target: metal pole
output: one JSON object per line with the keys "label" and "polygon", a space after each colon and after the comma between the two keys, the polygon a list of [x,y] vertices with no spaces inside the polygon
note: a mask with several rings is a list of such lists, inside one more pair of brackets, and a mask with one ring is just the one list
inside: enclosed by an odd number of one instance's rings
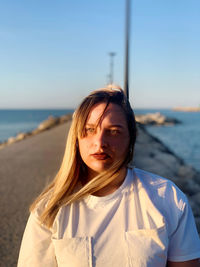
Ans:
{"label": "metal pole", "polygon": [[114,56],[117,54],[115,52],[111,52],[109,53],[110,59],[110,76],[109,74],[110,80],[110,84],[114,83],[113,82],[114,73],[113,75],[114,71],[113,72],[114,65]]}
{"label": "metal pole", "polygon": [[125,94],[129,100],[129,53],[130,35],[130,23],[131,5],[130,0],[126,0],[126,13],[125,22],[126,20],[125,27],[125,71],[124,84],[124,88]]}

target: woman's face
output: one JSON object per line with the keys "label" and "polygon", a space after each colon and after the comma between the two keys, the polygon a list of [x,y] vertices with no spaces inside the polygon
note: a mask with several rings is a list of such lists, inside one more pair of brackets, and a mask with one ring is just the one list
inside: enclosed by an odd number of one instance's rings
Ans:
{"label": "woman's face", "polygon": [[85,128],[86,135],[78,140],[79,144],[79,149],[81,157],[84,162],[88,168],[88,174],[90,178],[106,170],[111,167],[113,163],[121,159],[125,159],[129,148],[130,138],[126,118],[124,112],[120,106],[116,104],[110,103],[105,111],[106,103],[99,103],[94,106],[91,110],[86,123]]}

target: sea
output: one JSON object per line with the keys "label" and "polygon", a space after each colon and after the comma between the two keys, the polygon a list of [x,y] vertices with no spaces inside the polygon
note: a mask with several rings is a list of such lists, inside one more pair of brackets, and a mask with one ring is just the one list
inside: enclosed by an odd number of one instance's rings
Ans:
{"label": "sea", "polygon": [[[147,126],[147,130],[154,136],[158,138],[172,151],[178,156],[184,160],[188,164],[192,166],[197,170],[200,171],[200,112],[179,112],[167,109],[136,109],[134,114],[142,114],[159,112],[165,116],[178,119],[181,123],[171,126]],[[58,117],[62,115],[71,113],[75,110],[71,109],[52,109],[30,110],[19,109],[15,110],[0,110],[0,143],[6,141],[10,137],[16,136],[19,132],[27,132],[31,131],[36,128],[41,122],[45,120],[50,116]]]}

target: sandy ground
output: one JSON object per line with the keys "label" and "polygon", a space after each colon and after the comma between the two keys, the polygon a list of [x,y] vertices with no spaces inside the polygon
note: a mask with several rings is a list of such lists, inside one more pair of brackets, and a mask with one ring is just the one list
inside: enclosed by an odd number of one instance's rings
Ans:
{"label": "sandy ground", "polygon": [[62,157],[64,152],[67,133],[70,123],[69,122],[42,133],[6,147],[0,151],[0,179],[1,183],[0,190],[0,212],[1,216],[0,225],[0,266],[5,267],[16,266],[21,240],[28,216],[28,208],[35,197],[39,194],[42,189],[55,175],[62,160]]}

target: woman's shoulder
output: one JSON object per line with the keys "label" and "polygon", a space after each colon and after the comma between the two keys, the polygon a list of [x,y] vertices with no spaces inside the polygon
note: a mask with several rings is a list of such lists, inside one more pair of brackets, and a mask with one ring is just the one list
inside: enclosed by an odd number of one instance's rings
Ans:
{"label": "woman's shoulder", "polygon": [[187,203],[188,202],[187,198],[183,192],[175,185],[175,183],[168,179],[160,176],[156,174],[150,173],[150,172],[135,168],[133,171],[133,173],[136,186],[137,184],[138,190],[144,190],[149,196],[154,203],[158,203],[158,205],[162,205],[166,207],[166,203],[168,203],[168,207],[173,206],[181,211]]}
{"label": "woman's shoulder", "polygon": [[39,221],[40,221],[40,217],[47,206],[48,204],[49,198],[49,194],[46,194],[46,195],[39,197],[41,198],[37,200],[36,204],[33,205],[35,206],[31,208],[31,213],[32,217],[33,217]]}
{"label": "woman's shoulder", "polygon": [[140,184],[141,182],[142,186],[149,190],[158,191],[160,195],[164,194],[168,191],[174,190],[181,194],[183,196],[184,194],[176,185],[173,181],[167,178],[163,177],[158,174],[155,174],[141,169],[135,168],[134,167],[133,172],[134,177]]}
{"label": "woman's shoulder", "polygon": [[[143,207],[147,207],[147,211],[151,213],[154,208],[159,211],[168,227],[169,234],[173,233],[180,223],[182,221],[186,221],[193,216],[192,215],[191,209],[186,196],[171,180],[167,179],[155,174],[135,168],[133,171],[134,179],[134,184],[136,188],[137,193],[143,205]],[[151,207],[151,210],[148,209]]]}

